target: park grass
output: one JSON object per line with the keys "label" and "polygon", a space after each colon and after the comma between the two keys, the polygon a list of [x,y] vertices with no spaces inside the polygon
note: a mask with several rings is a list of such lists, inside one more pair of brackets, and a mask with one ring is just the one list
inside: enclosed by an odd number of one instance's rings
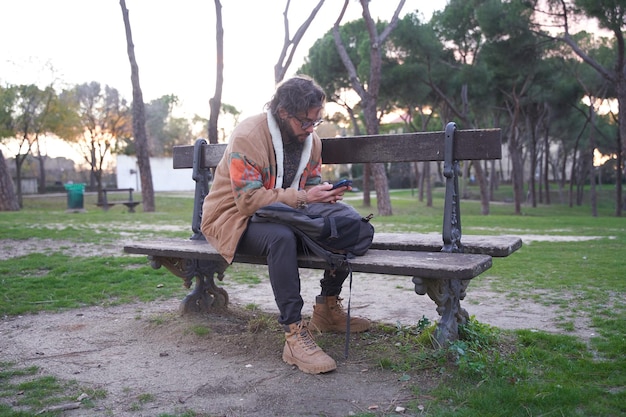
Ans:
{"label": "park grass", "polygon": [[[433,350],[428,347],[428,332],[433,329],[421,323],[407,327],[382,326],[373,334],[360,336],[377,340],[356,339],[373,350],[365,350],[378,365],[398,374],[398,378],[408,384],[421,372],[433,372],[435,380],[434,387],[412,386],[415,399],[404,415],[451,416],[609,416],[626,415],[626,281],[624,275],[626,268],[626,219],[613,217],[614,209],[608,188],[599,195],[599,217],[592,217],[589,206],[569,206],[562,204],[523,206],[522,215],[515,215],[511,204],[493,203],[490,216],[481,216],[478,201],[466,200],[461,203],[463,234],[503,234],[546,237],[583,236],[591,239],[584,241],[532,240],[509,258],[494,259],[494,266],[469,287],[471,291],[489,289],[517,301],[531,300],[559,310],[562,334],[556,335],[532,330],[508,331],[492,328],[473,319],[464,331],[466,338],[444,349]],[[93,195],[85,195],[86,213],[67,213],[64,197],[26,197],[22,211],[0,213],[0,245],[31,238],[59,241],[59,252],[49,251],[0,261],[0,315],[28,314],[43,310],[55,311],[89,305],[101,305],[182,297],[179,281],[163,270],[154,270],[147,266],[144,258],[124,255],[69,257],[60,251],[69,242],[92,245],[110,244],[121,239],[148,239],[158,236],[189,236],[193,194],[161,193],[156,198],[157,212],[129,214],[124,207],[115,207],[106,213],[96,208]],[[409,191],[392,192],[393,216],[373,218],[376,231],[408,231],[440,234],[443,204],[440,190],[436,190],[433,207],[427,207]],[[243,267],[229,272],[242,282],[255,285],[254,270]],[[594,332],[583,339],[576,336],[581,319]],[[15,393],[9,377],[0,380],[0,392]],[[359,200],[349,200],[362,213],[375,212],[376,200],[371,201],[374,208],[362,208]],[[61,390],[57,393],[40,394],[48,402],[67,395]],[[0,415],[13,415],[7,409],[0,408]],[[15,373],[22,372],[6,364]],[[332,343],[322,338],[320,343]]]}
{"label": "park grass", "polygon": [[181,289],[180,281],[173,280],[164,269],[154,270],[142,259],[134,257],[71,257],[60,254],[43,254],[35,253],[0,262],[0,282],[4,290],[0,299],[0,311],[4,315],[17,315],[43,311],[53,311],[97,305],[107,306],[135,302],[143,302],[184,296],[186,290]]}

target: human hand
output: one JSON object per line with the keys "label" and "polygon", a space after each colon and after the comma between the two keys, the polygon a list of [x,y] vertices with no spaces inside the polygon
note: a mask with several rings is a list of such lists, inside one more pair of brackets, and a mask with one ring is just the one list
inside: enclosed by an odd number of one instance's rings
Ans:
{"label": "human hand", "polygon": [[318,202],[335,203],[343,199],[343,194],[347,191],[352,189],[351,185],[338,186],[338,188],[333,188],[333,184],[326,182],[322,183],[322,184],[312,187],[307,190],[307,202],[310,203]]}

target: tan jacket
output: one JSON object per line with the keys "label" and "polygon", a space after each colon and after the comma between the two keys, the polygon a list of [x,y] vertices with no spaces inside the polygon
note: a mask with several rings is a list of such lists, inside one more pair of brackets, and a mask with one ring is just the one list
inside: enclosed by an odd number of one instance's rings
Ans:
{"label": "tan jacket", "polygon": [[[217,249],[227,262],[232,263],[238,243],[246,228],[250,217],[260,208],[276,202],[281,202],[296,208],[298,201],[298,190],[321,183],[321,141],[315,132],[309,137],[305,145],[299,173],[290,188],[284,189],[280,186],[282,182],[282,140],[277,126],[271,115],[262,114],[248,118],[240,123],[233,132],[223,157],[216,169],[211,189],[204,202],[201,229],[207,241]],[[281,161],[280,167],[276,160]]]}

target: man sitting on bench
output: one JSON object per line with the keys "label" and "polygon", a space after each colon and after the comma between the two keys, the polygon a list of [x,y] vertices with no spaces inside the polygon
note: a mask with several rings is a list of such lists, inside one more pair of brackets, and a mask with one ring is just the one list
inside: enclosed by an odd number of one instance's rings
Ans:
{"label": "man sitting on bench", "polygon": [[[203,204],[202,233],[230,264],[236,253],[266,256],[270,280],[280,314],[279,321],[284,327],[286,340],[283,352],[283,360],[307,373],[317,374],[336,370],[336,361],[317,346],[301,314],[303,302],[300,292],[300,279],[297,260],[298,239],[289,226],[272,223],[252,223],[248,220],[259,208],[278,202],[294,207],[302,207],[309,203],[334,203],[341,200],[348,187],[333,189],[331,184],[321,182],[321,140],[313,129],[322,122],[321,117],[326,98],[322,89],[310,78],[299,76],[288,80],[279,85],[272,99],[267,105],[267,112],[249,118],[240,123],[233,132],[223,158],[216,168],[212,187]],[[321,294],[316,299],[311,325],[322,331],[339,331],[346,328],[346,315],[338,297],[348,272],[326,270],[321,281]],[[351,316],[350,327],[352,332],[366,331],[370,325],[368,320]]]}

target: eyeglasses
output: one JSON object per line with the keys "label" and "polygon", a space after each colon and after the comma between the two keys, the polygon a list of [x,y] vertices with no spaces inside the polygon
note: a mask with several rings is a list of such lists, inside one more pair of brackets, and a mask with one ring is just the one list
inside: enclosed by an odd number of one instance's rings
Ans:
{"label": "eyeglasses", "polygon": [[305,130],[311,127],[315,128],[316,127],[320,125],[324,121],[323,119],[311,120],[307,119],[303,120],[298,117],[295,115],[289,115],[292,117],[296,119],[301,125],[301,130]]}

